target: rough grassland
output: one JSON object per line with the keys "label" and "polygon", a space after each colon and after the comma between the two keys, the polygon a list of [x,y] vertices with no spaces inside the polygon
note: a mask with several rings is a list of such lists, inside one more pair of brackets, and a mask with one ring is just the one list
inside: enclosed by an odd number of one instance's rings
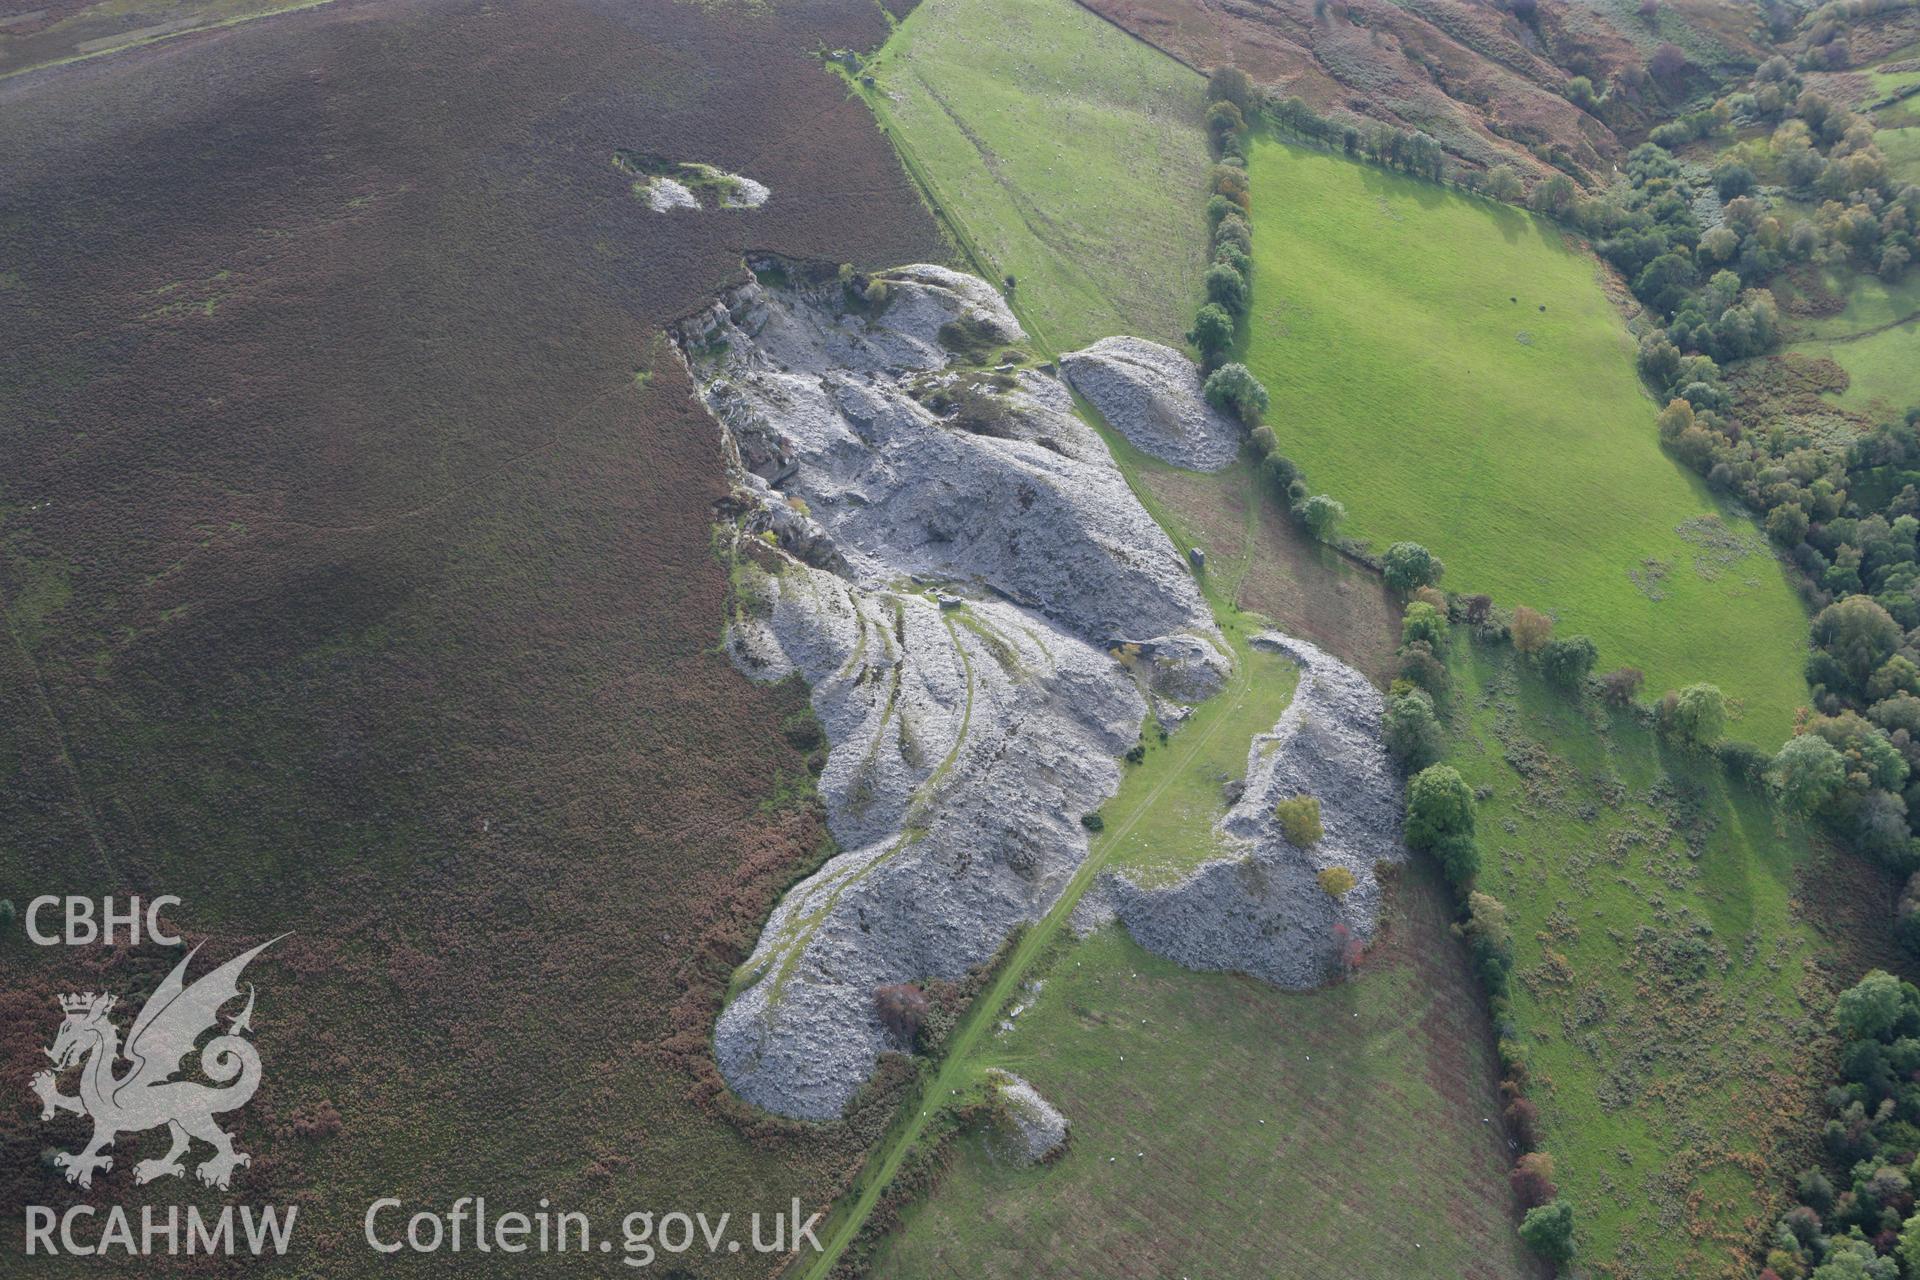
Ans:
{"label": "rough grassland", "polygon": [[1849,379],[1846,391],[1830,397],[1838,406],[1880,419],[1893,417],[1920,401],[1914,378],[1914,353],[1920,346],[1920,273],[1911,272],[1892,284],[1871,275],[1848,271],[1828,273],[1825,283],[1830,290],[1847,300],[1845,308],[1836,314],[1795,322],[1789,351],[1831,358],[1847,372]]}
{"label": "rough grassland", "polygon": [[1509,1157],[1492,1098],[1492,1066],[1484,1018],[1447,927],[1440,889],[1416,875],[1393,890],[1387,934],[1356,980],[1313,992],[1287,993],[1242,976],[1193,974],[1142,950],[1115,926],[1059,953],[1034,1004],[977,1056],[981,1064],[1019,1072],[1067,1115],[1073,1130],[1067,1154],[1041,1169],[1010,1166],[978,1135],[962,1140],[934,1196],[912,1210],[875,1262],[874,1275],[895,1278],[956,1276],[1097,1278],[1398,1276],[1490,1279],[1531,1275],[1513,1230],[1504,1172]]}
{"label": "rough grassland", "polygon": [[[486,5],[373,1],[274,17],[0,81],[0,688],[0,895],[169,893],[207,961],[292,929],[255,967],[263,1090],[234,1120],[254,1163],[234,1179],[235,1202],[301,1204],[293,1272],[338,1277],[389,1269],[360,1239],[366,1203],[383,1194],[441,1206],[466,1193],[525,1209],[542,1196],[610,1221],[640,1205],[744,1211],[828,1200],[878,1127],[741,1128],[722,1116],[708,1040],[722,985],[779,891],[819,853],[802,690],[753,686],[716,653],[728,581],[710,546],[711,504],[726,493],[715,429],[659,341],[659,325],[705,301],[751,247],[879,265],[940,255],[938,233],[871,118],[807,51],[884,39],[878,9],[800,1],[771,8],[498,0]],[[0,941],[0,1205],[69,1205],[86,1197],[40,1167],[39,1151],[85,1140],[79,1119],[43,1125],[24,1088],[57,1021],[56,992],[106,988],[133,999],[166,972],[168,952],[28,947],[17,929]],[[663,218],[635,199],[609,158],[621,148],[707,161],[766,182],[775,194],[761,210]],[[130,1180],[159,1135],[124,1139],[93,1203],[177,1203],[189,1189]],[[465,1252],[413,1260],[420,1275],[524,1274],[527,1260]],[[753,1253],[679,1261],[698,1275],[764,1275],[779,1260]],[[0,1250],[18,1256],[23,1217],[7,1210]],[[48,1276],[98,1273],[97,1258],[45,1265]]]}
{"label": "rough grassland", "polygon": [[1709,679],[1745,704],[1734,732],[1770,745],[1787,736],[1793,709],[1803,702],[1804,613],[1752,524],[1721,513],[1705,486],[1660,451],[1652,405],[1635,380],[1630,340],[1596,278],[1596,263],[1528,215],[1319,152],[1261,141],[1252,157],[1257,274],[1248,362],[1273,393],[1270,419],[1285,451],[1307,468],[1312,485],[1347,504],[1350,532],[1382,547],[1404,537],[1427,544],[1448,562],[1447,587],[1551,610],[1565,632],[1587,632],[1599,642],[1602,666],[1641,666],[1653,690]]}
{"label": "rough grassland", "polygon": [[1479,649],[1460,630],[1454,640],[1454,764],[1482,796],[1477,818],[1485,859],[1480,884],[1509,905],[1515,949],[1514,1009],[1562,1190],[1578,1207],[1583,1258],[1624,1278],[1746,1275],[1747,1252],[1779,1211],[1792,1174],[1811,1160],[1821,1091],[1833,1068],[1825,1027],[1837,979],[1847,982],[1885,937],[1886,877],[1810,845],[1801,832],[1778,830],[1767,802],[1707,757],[1671,751],[1633,717],[1579,707],[1547,686],[1507,648]]}
{"label": "rough grassland", "polygon": [[902,23],[868,69],[879,85],[865,96],[918,177],[926,183],[963,244],[991,279],[1013,274],[1023,321],[1039,340],[1057,350],[1070,350],[1111,334],[1128,333],[1177,344],[1190,322],[1205,261],[1202,216],[1208,160],[1200,119],[1204,86],[1199,76],[1067,0],[926,0]]}

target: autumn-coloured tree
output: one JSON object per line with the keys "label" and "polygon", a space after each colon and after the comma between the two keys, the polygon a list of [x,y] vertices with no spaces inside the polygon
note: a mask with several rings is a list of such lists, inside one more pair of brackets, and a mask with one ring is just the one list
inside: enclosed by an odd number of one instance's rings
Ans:
{"label": "autumn-coloured tree", "polygon": [[1510,629],[1514,646],[1520,653],[1532,655],[1542,651],[1551,639],[1553,620],[1547,614],[1525,606],[1518,606],[1515,610]]}
{"label": "autumn-coloured tree", "polygon": [[1539,1113],[1536,1104],[1524,1096],[1515,1096],[1505,1110],[1505,1116],[1514,1140],[1524,1147],[1536,1146],[1539,1134]]}
{"label": "autumn-coloured tree", "polygon": [[1599,682],[1603,699],[1608,705],[1623,708],[1631,704],[1639,694],[1644,682],[1644,673],[1638,668],[1622,667],[1601,676]]}
{"label": "autumn-coloured tree", "polygon": [[1551,1155],[1543,1152],[1531,1152],[1521,1156],[1510,1172],[1509,1179],[1514,1192],[1523,1207],[1529,1209],[1551,1202],[1557,1195],[1558,1190],[1554,1180],[1554,1163]]}
{"label": "autumn-coloured tree", "polygon": [[910,1043],[927,1015],[930,1006],[927,996],[917,984],[901,983],[879,986],[874,993],[875,1008],[885,1026],[902,1042]]}
{"label": "autumn-coloured tree", "polygon": [[1356,970],[1364,956],[1365,946],[1344,923],[1335,923],[1331,934],[1334,940],[1336,961],[1343,972],[1350,973]]}

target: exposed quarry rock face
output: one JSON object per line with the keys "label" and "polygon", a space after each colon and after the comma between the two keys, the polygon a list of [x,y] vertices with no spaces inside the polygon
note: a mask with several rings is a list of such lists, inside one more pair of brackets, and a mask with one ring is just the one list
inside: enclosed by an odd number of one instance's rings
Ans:
{"label": "exposed quarry rock face", "polygon": [[1013,926],[1043,916],[1088,851],[1080,821],[1117,787],[1117,757],[1137,740],[1147,694],[1108,651],[1119,642],[1140,645],[1139,677],[1155,697],[1201,698],[1217,689],[1230,664],[1207,607],[1176,550],[1134,498],[1097,435],[1076,417],[1064,385],[1042,373],[961,366],[955,349],[988,358],[1025,337],[990,285],[935,266],[886,272],[884,305],[855,304],[839,282],[735,289],[676,335],[734,454],[742,558],[740,611],[729,631],[735,661],[761,679],[801,673],[832,744],[820,787],[841,852],[777,907],[715,1032],[720,1069],[740,1096],[777,1113],[818,1119],[838,1114],[892,1042],[872,1003],[877,986],[959,974],[988,959]]}
{"label": "exposed quarry rock face", "polygon": [[1005,602],[976,600],[954,611],[911,591],[868,590],[827,572],[792,565],[758,586],[771,600],[733,625],[733,651],[744,670],[771,678],[797,671],[807,680],[832,748],[819,785],[841,853],[782,899],[748,964],[755,980],[726,1008],[715,1045],[724,1075],[742,1096],[772,1111],[813,1118],[837,1115],[884,1049],[896,1047],[873,1008],[876,987],[933,976],[955,977],[987,959],[1014,924],[1043,915],[1087,852],[1079,815],[1096,808],[1118,783],[1117,756],[1136,741],[1145,706],[1139,691],[1106,653]]}
{"label": "exposed quarry rock face", "polygon": [[[1270,631],[1254,640],[1298,662],[1301,674],[1294,698],[1273,730],[1252,740],[1245,785],[1219,826],[1230,853],[1166,888],[1141,888],[1119,874],[1105,876],[1076,919],[1083,926],[1114,914],[1142,946],[1192,969],[1245,972],[1285,987],[1308,988],[1340,975],[1344,949],[1373,937],[1382,897],[1374,865],[1404,860],[1402,787],[1382,742],[1383,700],[1365,677],[1307,643]],[[1305,850],[1287,842],[1273,813],[1277,802],[1302,793],[1319,798],[1324,837]],[[1354,874],[1355,886],[1336,900],[1319,887],[1317,873],[1336,865]]]}
{"label": "exposed quarry rock face", "polygon": [[[1019,325],[990,285],[938,266],[914,266],[887,273],[888,301],[876,316],[850,311],[838,283],[778,292],[747,285],[682,331],[710,406],[739,443],[742,464],[788,496],[801,498],[863,585],[887,584],[903,573],[972,583],[1041,614],[1061,628],[1103,647],[1124,640],[1173,646],[1183,632],[1218,642],[1211,616],[1180,554],[1133,496],[1098,436],[1075,415],[1068,391],[1057,379],[1029,370],[1003,372],[950,366],[954,343],[999,348],[1025,341]],[[1227,665],[1215,645],[1202,644],[1182,655],[1218,673]]]}
{"label": "exposed quarry rock face", "polygon": [[1205,401],[1201,370],[1180,351],[1144,339],[1120,336],[1102,339],[1086,349],[1063,356],[1060,362],[1068,382],[1099,410],[1108,423],[1144,452],[1175,465],[1201,471],[1216,471],[1232,463],[1244,434],[1238,424]]}

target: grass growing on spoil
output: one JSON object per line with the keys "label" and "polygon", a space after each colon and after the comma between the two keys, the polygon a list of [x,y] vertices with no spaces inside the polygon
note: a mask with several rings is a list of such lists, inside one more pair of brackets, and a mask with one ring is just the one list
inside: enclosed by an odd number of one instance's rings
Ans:
{"label": "grass growing on spoil", "polygon": [[[1222,789],[1227,780],[1245,777],[1249,742],[1255,736],[1272,728],[1290,701],[1299,677],[1296,665],[1274,652],[1248,648],[1241,656],[1251,675],[1251,695],[1223,715],[1219,730],[1190,758],[1160,794],[1158,801],[1107,852],[1110,864],[1144,886],[1172,883],[1207,861],[1225,854],[1213,825],[1227,811]],[[1126,775],[1110,807],[1125,812],[1147,771],[1136,769]],[[1175,749],[1177,738],[1162,744],[1149,732],[1146,742],[1148,754]]]}
{"label": "grass growing on spoil", "polygon": [[1247,361],[1272,392],[1269,422],[1315,487],[1347,505],[1350,532],[1382,547],[1402,538],[1423,542],[1447,561],[1446,586],[1554,611],[1563,633],[1590,633],[1600,646],[1602,666],[1637,665],[1655,690],[1708,679],[1744,704],[1733,733],[1772,746],[1787,735],[1793,709],[1803,702],[1804,613],[1755,527],[1721,508],[1704,484],[1662,453],[1652,405],[1635,378],[1633,344],[1597,280],[1596,262],[1566,245],[1557,231],[1526,214],[1322,153],[1259,140],[1251,157],[1257,271]]}
{"label": "grass growing on spoil", "polygon": [[[1789,1177],[1810,1161],[1820,1092],[1833,1066],[1824,1029],[1836,978],[1850,982],[1861,964],[1813,925],[1827,886],[1873,884],[1869,869],[1840,866],[1797,831],[1782,831],[1759,794],[1727,779],[1717,761],[1669,748],[1632,718],[1574,706],[1506,648],[1481,650],[1460,630],[1454,640],[1453,764],[1483,796],[1477,815],[1485,859],[1479,885],[1508,904],[1516,953],[1513,1010],[1531,1065],[1530,1095],[1543,1112],[1544,1148],[1555,1156],[1561,1189],[1578,1207],[1582,1258],[1624,1277],[1746,1275],[1746,1253],[1781,1209]],[[1879,929],[1851,920],[1830,933],[1833,939],[1874,939]],[[1884,910],[1865,893],[1853,892],[1855,911]]]}
{"label": "grass growing on spoil", "polygon": [[1128,332],[1178,344],[1190,320],[1205,262],[1202,214],[1209,159],[1200,120],[1204,90],[1199,76],[1067,0],[925,0],[904,20],[867,69],[878,82],[864,97],[979,269],[995,280],[1012,273],[1023,321],[1041,342],[1065,351],[1109,335]]}
{"label": "grass growing on spoil", "polygon": [[1143,950],[1117,925],[1056,951],[1032,1006],[974,1056],[975,1073],[998,1067],[1024,1076],[1070,1119],[1071,1144],[1056,1162],[1036,1169],[1011,1165],[978,1133],[962,1138],[933,1196],[911,1208],[875,1259],[872,1275],[895,1277],[1365,1276],[1503,1277],[1529,1275],[1511,1224],[1504,1135],[1489,1123],[1492,1070],[1483,1017],[1446,930],[1444,900],[1436,885],[1416,876],[1396,890],[1389,936],[1357,980],[1309,992],[1285,992],[1243,976],[1193,973]]}

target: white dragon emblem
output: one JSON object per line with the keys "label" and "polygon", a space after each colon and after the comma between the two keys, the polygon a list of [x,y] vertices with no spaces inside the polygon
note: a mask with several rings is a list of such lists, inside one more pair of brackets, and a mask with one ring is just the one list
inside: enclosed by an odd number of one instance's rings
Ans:
{"label": "white dragon emblem", "polygon": [[[181,1160],[195,1138],[211,1144],[216,1152],[194,1171],[203,1184],[227,1190],[234,1168],[249,1164],[252,1157],[234,1149],[232,1137],[215,1124],[212,1116],[243,1107],[255,1094],[262,1074],[258,1051],[243,1035],[249,1031],[255,996],[250,983],[244,1010],[230,1019],[227,1033],[210,1039],[199,1054],[199,1069],[214,1085],[173,1079],[203,1033],[216,1025],[220,1008],[239,995],[238,977],[247,963],[278,938],[240,955],[187,986],[183,979],[198,947],[179,962],[144,1005],[129,1031],[124,1057],[130,1065],[122,1075],[115,1072],[121,1054],[118,1030],[108,1018],[117,998],[103,992],[61,996],[64,1020],[48,1053],[55,1069],[36,1074],[31,1086],[42,1102],[42,1120],[49,1120],[62,1110],[91,1117],[96,1128],[84,1151],[53,1156],[69,1182],[90,1188],[94,1173],[111,1170],[112,1158],[104,1154],[118,1135],[167,1126],[173,1143],[163,1158],[138,1161],[134,1170],[137,1184],[185,1173]],[[78,1097],[60,1094],[56,1074],[80,1063]]]}

